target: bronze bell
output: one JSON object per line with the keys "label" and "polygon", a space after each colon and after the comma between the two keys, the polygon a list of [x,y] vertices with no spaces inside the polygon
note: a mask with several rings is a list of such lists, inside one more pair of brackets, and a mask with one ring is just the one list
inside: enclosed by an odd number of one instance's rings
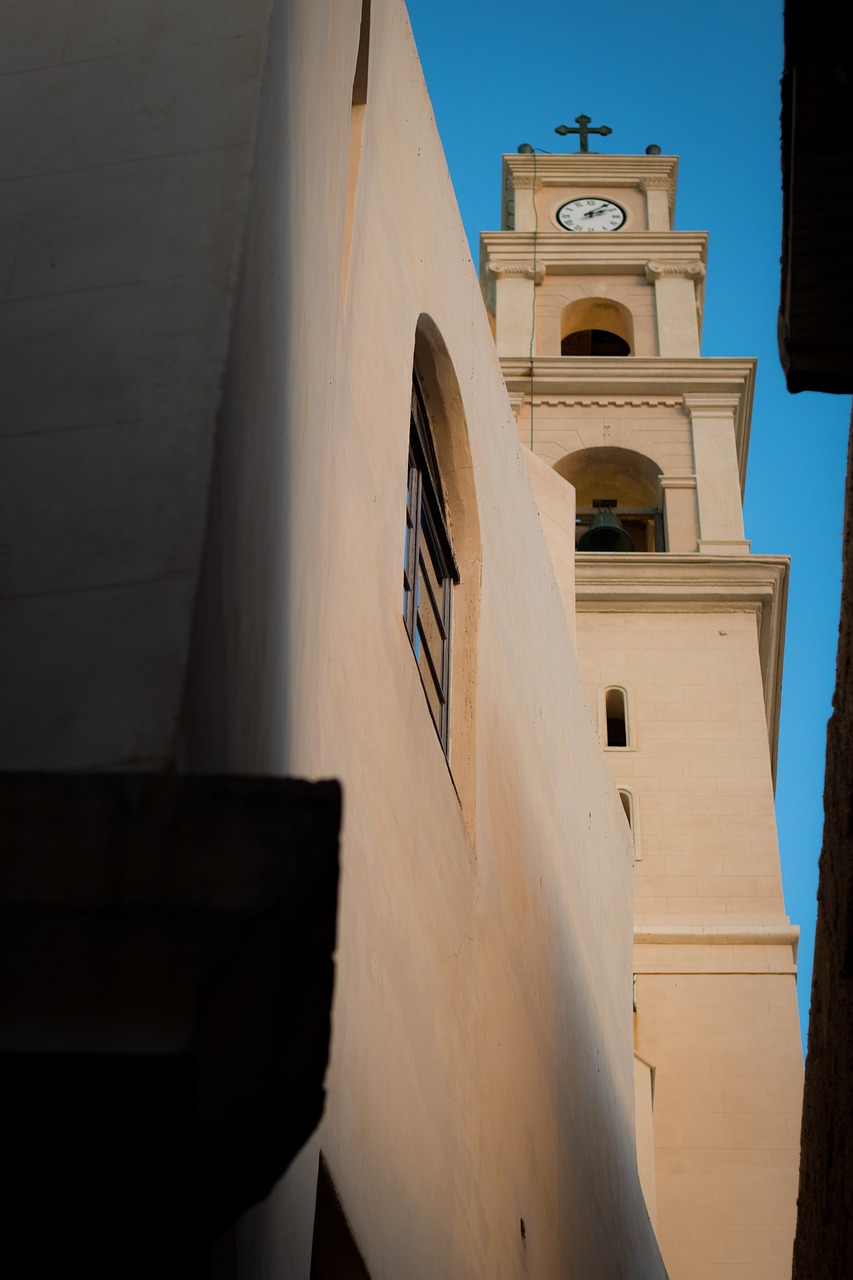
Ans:
{"label": "bronze bell", "polygon": [[634,541],[630,534],[626,531],[618,517],[610,510],[602,507],[594,515],[587,530],[578,541],[577,550],[584,552],[635,552]]}

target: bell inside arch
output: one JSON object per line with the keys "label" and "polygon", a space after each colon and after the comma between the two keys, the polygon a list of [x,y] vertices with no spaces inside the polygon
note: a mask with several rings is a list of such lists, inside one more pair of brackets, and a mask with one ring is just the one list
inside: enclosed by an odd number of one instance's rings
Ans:
{"label": "bell inside arch", "polygon": [[588,528],[578,541],[577,550],[584,552],[635,552],[635,544],[632,537],[623,526],[619,518],[610,508],[616,505],[616,500],[600,501],[592,503],[598,509],[592,518]]}

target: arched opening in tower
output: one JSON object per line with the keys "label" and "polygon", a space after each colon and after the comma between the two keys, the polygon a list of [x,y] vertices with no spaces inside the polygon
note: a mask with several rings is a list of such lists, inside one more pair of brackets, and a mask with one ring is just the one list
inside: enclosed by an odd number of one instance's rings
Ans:
{"label": "arched opening in tower", "polygon": [[607,298],[592,297],[579,299],[568,304],[561,313],[561,355],[566,356],[629,356],[633,349],[633,319],[629,310],[622,304]]}
{"label": "arched opening in tower", "polygon": [[578,450],[566,455],[556,463],[554,469],[575,487],[576,493],[576,541],[580,541],[598,511],[604,506],[615,515],[631,538],[636,552],[661,552],[665,550],[663,513],[659,505],[659,479],[663,470],[654,460],[636,451],[614,446],[602,446]]}

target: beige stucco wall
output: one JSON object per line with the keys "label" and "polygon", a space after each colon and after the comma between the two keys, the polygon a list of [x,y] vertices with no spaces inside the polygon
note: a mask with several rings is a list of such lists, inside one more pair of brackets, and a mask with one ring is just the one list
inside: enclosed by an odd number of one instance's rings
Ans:
{"label": "beige stucco wall", "polygon": [[598,716],[604,740],[603,689],[618,684],[629,692],[630,747],[604,750],[615,780],[635,794],[640,858],[635,862],[636,980],[635,1049],[655,1070],[653,1127],[657,1228],[670,1280],[720,1280],[733,1274],[783,1280],[790,1274],[796,1199],[803,1069],[796,997],[795,934],[784,912],[756,620],[751,612],[702,611],[579,613],[578,652],[590,706]]}
{"label": "beige stucco wall", "polygon": [[[374,1280],[424,1276],[657,1277],[664,1275],[636,1173],[631,1026],[632,857],[625,822],[586,707],[560,590],[554,573],[402,4],[373,0],[369,82],[345,311],[341,307],[350,98],[361,6],[294,1],[276,6],[262,112],[255,199],[222,418],[190,694],[189,759],[193,767],[338,776],[346,793],[337,977],[327,1113],[318,1138]],[[450,769],[435,734],[400,614],[408,416],[415,331],[423,314],[444,342],[458,384],[445,407],[456,434],[466,424],[471,457],[444,440],[454,537],[481,549],[464,570],[465,623],[459,639]],[[243,1275],[307,1276],[314,1180],[312,1150],[237,1233]]]}
{"label": "beige stucco wall", "polygon": [[[802,1058],[796,1031],[798,1021],[795,984],[789,965],[786,973],[671,973],[637,974],[636,1050],[655,1065],[654,1130],[658,1233],[670,1280],[729,1280],[733,1276],[785,1280],[790,1276],[799,1162],[799,1127],[802,1092]],[[712,970],[721,967],[710,946],[698,960]],[[697,948],[682,946],[683,953]]]}
{"label": "beige stucco wall", "polygon": [[574,641],[576,634],[575,561],[574,543],[576,510],[575,490],[545,462],[529,450],[525,450],[524,455],[533,489],[539,515],[546,538],[557,585],[570,633]]}
{"label": "beige stucco wall", "polygon": [[755,620],[750,612],[619,613],[617,625],[612,614],[583,613],[578,616],[579,657],[591,707],[599,708],[601,690],[610,684],[628,687],[634,745],[605,751],[616,781],[631,786],[640,798],[643,859],[636,869],[636,913],[639,921],[656,919],[662,915],[695,916],[743,915],[753,922],[775,918],[783,909],[772,783]]}

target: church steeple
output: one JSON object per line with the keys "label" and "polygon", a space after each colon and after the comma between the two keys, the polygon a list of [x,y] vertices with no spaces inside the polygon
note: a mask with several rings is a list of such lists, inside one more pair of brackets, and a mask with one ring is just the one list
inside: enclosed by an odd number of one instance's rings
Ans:
{"label": "church steeple", "polygon": [[539,155],[530,149],[503,158],[502,230],[481,237],[481,281],[522,442],[531,452],[530,470],[592,712],[634,842],[636,1008],[634,1035],[639,1170],[671,1280],[692,1280],[700,1263],[710,1278],[743,1264],[783,1280],[775,1258],[784,1256],[794,1232],[802,1066],[795,989],[797,931],[785,915],[772,807],[788,562],[782,557],[752,556],[743,532],[742,503],[755,372],[751,358],[707,359],[700,354],[708,234],[673,229],[677,159],[665,155],[615,156],[588,153],[581,133],[579,154]]}
{"label": "church steeple", "polygon": [[[753,360],[705,360],[699,357],[708,233],[672,230],[678,159],[665,155],[612,156],[592,154],[546,155],[527,153],[504,156],[502,231],[483,234],[481,241],[481,279],[508,385],[517,402],[520,437],[554,466],[579,448],[626,449],[663,460],[653,492],[644,494],[644,506],[661,520],[662,536],[644,538],[644,550],[735,555],[747,554],[741,509],[754,378]],[[621,493],[578,493],[578,508],[587,515],[593,498],[617,497],[619,509],[627,505]],[[629,413],[629,396],[643,392],[644,414]]]}
{"label": "church steeple", "polygon": [[[487,294],[487,304],[495,316],[497,348],[503,354],[520,354],[510,349],[520,333],[521,317],[514,317],[513,293],[499,282],[513,278],[513,266],[531,268],[534,251],[541,284],[549,274],[553,279],[537,298],[537,312],[542,312],[534,355],[560,354],[548,303],[559,291],[557,278],[585,276],[606,277],[607,295],[629,305],[638,317],[635,356],[699,356],[707,247],[707,233],[673,231],[677,158],[659,155],[617,156],[586,154],[540,156],[532,153],[504,156],[502,229],[516,233],[509,241],[492,232],[483,237],[486,273],[498,283]],[[527,337],[530,332],[530,305],[525,306]]]}

